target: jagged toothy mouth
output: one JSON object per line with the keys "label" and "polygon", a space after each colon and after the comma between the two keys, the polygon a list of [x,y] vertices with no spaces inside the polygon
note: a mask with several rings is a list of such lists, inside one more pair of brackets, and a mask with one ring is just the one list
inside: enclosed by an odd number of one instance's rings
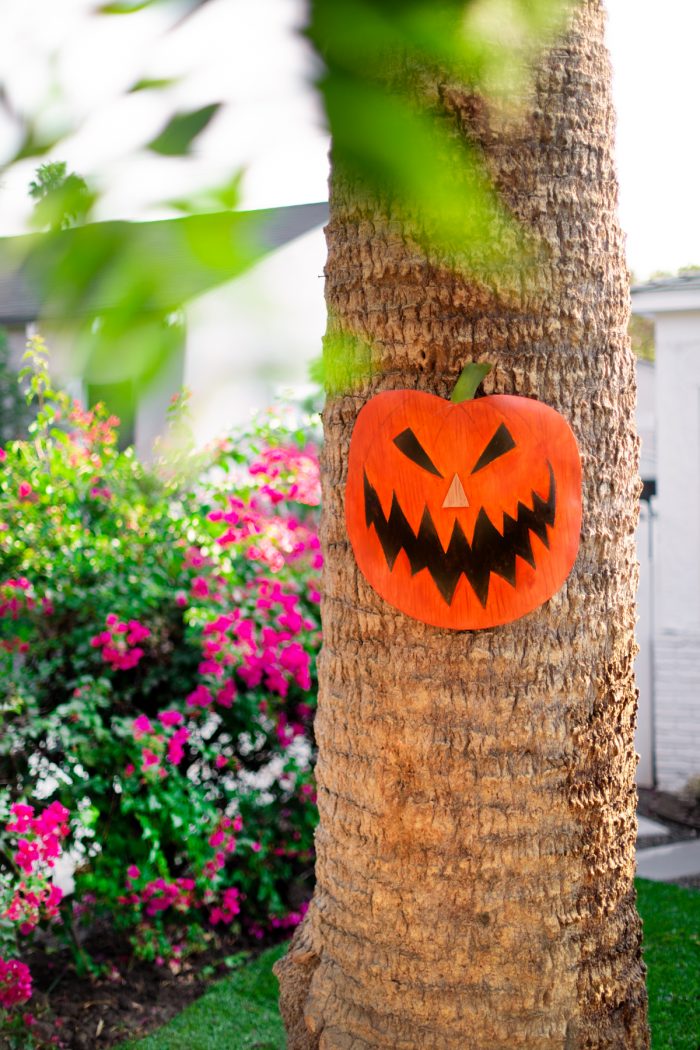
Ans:
{"label": "jagged toothy mouth", "polygon": [[399,553],[405,551],[413,575],[427,568],[446,604],[451,604],[460,576],[464,574],[482,606],[486,607],[491,573],[495,573],[514,587],[516,580],[516,557],[520,557],[536,569],[530,534],[534,533],[548,549],[547,527],[554,524],[556,509],[556,485],[552,465],[548,462],[550,485],[546,501],[532,490],[532,510],[519,501],[516,519],[505,513],[502,533],[493,525],[483,507],[479,510],[471,543],[467,540],[459,521],[455,520],[448,548],[444,550],[429,510],[425,507],[417,535],[410,525],[394,492],[388,519],[384,513],[377,493],[364,471],[365,516],[367,528],[374,527],[390,570],[392,570]]}

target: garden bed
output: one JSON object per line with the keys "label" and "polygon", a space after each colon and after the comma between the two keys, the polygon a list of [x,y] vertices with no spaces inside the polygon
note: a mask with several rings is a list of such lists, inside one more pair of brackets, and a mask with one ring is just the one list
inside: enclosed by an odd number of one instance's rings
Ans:
{"label": "garden bed", "polygon": [[242,942],[240,938],[219,938],[203,953],[191,956],[178,964],[172,962],[160,966],[135,959],[127,939],[105,926],[95,930],[86,943],[94,962],[105,969],[107,975],[100,977],[78,974],[67,953],[48,954],[38,948],[26,956],[34,979],[35,991],[31,1006],[38,1019],[37,1029],[45,1039],[57,1034],[65,1050],[89,1050],[112,1047],[126,1039],[135,1039],[162,1027],[204,994],[212,982],[229,975],[260,953],[260,945]]}

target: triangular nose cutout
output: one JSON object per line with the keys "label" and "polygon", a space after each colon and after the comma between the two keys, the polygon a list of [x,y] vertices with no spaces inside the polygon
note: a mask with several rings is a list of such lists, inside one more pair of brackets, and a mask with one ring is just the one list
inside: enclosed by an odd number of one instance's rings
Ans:
{"label": "triangular nose cutout", "polygon": [[461,482],[457,474],[455,473],[449,489],[442,505],[442,509],[457,508],[465,508],[469,506],[469,502]]}

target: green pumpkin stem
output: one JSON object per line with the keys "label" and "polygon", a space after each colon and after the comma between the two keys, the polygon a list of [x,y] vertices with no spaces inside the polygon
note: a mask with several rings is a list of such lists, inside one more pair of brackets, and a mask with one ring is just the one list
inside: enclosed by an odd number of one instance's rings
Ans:
{"label": "green pumpkin stem", "polygon": [[488,363],[478,363],[472,362],[466,365],[458,379],[450,399],[452,403],[459,403],[473,399],[478,388],[485,377],[492,369],[492,365]]}

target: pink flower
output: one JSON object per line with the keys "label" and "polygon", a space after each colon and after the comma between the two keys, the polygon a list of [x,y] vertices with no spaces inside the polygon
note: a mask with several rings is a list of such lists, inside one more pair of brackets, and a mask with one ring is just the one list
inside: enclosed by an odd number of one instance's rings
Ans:
{"label": "pink flower", "polygon": [[15,959],[4,960],[0,957],[0,1006],[8,1009],[28,1001],[32,994],[32,983],[30,971],[26,965]]}
{"label": "pink flower", "polygon": [[179,591],[176,593],[175,600],[176,604],[180,607],[184,607],[188,604],[187,596],[184,591]]}
{"label": "pink flower", "polygon": [[220,754],[216,756],[215,763],[216,768],[220,769],[224,767],[228,764],[228,760],[225,756]]}
{"label": "pink flower", "polygon": [[140,878],[141,874],[140,870],[136,865],[132,864],[127,869],[127,879],[130,881],[134,881]]}
{"label": "pink flower", "polygon": [[213,701],[213,696],[206,686],[199,684],[194,691],[187,696],[186,701],[187,706],[192,707],[208,707]]}
{"label": "pink flower", "polygon": [[149,637],[150,633],[149,628],[135,620],[130,620],[126,626],[128,631],[126,640],[128,645],[133,646]]}
{"label": "pink flower", "polygon": [[219,678],[224,672],[222,666],[213,659],[208,659],[201,662],[198,667],[198,673],[202,675],[211,675]]}
{"label": "pink flower", "polygon": [[18,488],[18,492],[19,498],[23,500],[28,498],[33,494],[33,489],[30,483],[26,482],[21,482]]}
{"label": "pink flower", "polygon": [[90,497],[97,500],[102,499],[107,502],[113,497],[110,489],[106,487],[95,486],[90,489]]}
{"label": "pink flower", "polygon": [[262,848],[260,843],[256,841],[255,841],[251,843],[251,850],[256,853],[260,852]]}
{"label": "pink flower", "polygon": [[234,918],[240,911],[240,906],[239,901],[240,893],[236,887],[231,887],[224,890],[220,907],[214,907],[210,914],[210,921],[214,925],[220,922],[224,924],[230,924]]}
{"label": "pink flower", "polygon": [[111,635],[108,631],[104,631],[95,636],[90,639],[90,645],[95,648],[98,648],[105,645],[109,645],[111,642]]}
{"label": "pink flower", "polygon": [[10,812],[15,819],[6,825],[6,829],[12,832],[23,833],[29,829],[31,820],[34,816],[34,808],[29,805],[21,803],[16,803],[11,806]]}
{"label": "pink flower", "polygon": [[217,703],[223,707],[227,708],[231,708],[236,694],[235,682],[230,678],[217,693],[216,698]]}
{"label": "pink flower", "polygon": [[209,594],[209,588],[207,580],[203,577],[199,576],[193,579],[191,587],[194,595],[198,597],[207,597]]}
{"label": "pink flower", "polygon": [[134,739],[137,741],[141,739],[146,735],[151,734],[153,730],[152,724],[146,715],[140,715],[132,722],[132,731]]}
{"label": "pink flower", "polygon": [[159,756],[149,748],[142,748],[142,769],[145,770],[159,764],[160,760]]}
{"label": "pink flower", "polygon": [[52,883],[49,888],[48,895],[44,900],[45,913],[48,918],[55,918],[58,914],[58,908],[63,898],[63,889]]}
{"label": "pink flower", "polygon": [[0,449],[0,462],[4,462],[7,458],[7,454],[5,450],[1,448]]}
{"label": "pink flower", "polygon": [[184,756],[184,745],[189,737],[189,730],[185,727],[180,727],[174,734],[169,742],[167,756],[169,761],[177,766]]}
{"label": "pink flower", "polygon": [[162,725],[166,727],[179,725],[184,722],[184,718],[183,714],[175,710],[166,710],[158,714],[158,718]]}

